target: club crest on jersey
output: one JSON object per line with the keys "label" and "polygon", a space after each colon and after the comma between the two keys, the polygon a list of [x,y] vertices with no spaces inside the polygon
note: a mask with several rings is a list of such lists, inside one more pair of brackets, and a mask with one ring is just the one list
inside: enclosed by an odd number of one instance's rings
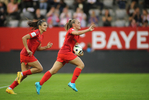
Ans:
{"label": "club crest on jersey", "polygon": [[32,37],[36,36],[36,34],[37,33],[33,32],[31,34]]}

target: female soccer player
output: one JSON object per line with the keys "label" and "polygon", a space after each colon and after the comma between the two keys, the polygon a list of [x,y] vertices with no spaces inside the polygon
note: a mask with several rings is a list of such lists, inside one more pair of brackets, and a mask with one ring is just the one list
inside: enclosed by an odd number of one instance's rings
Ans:
{"label": "female soccer player", "polygon": [[[23,79],[27,77],[27,75],[29,75],[42,72],[43,70],[43,68],[39,61],[34,57],[34,54],[36,50],[44,50],[50,48],[52,45],[53,44],[49,42],[47,45],[48,46],[41,47],[41,43],[43,38],[43,32],[45,32],[47,28],[47,24],[44,20],[40,20],[36,22],[30,21],[29,20],[28,24],[30,27],[34,27],[31,29],[35,29],[32,32],[22,37],[22,42],[23,40],[24,47],[20,53],[20,57],[21,67],[22,72],[17,72],[17,77],[13,83],[6,89],[6,92],[12,94],[16,94],[13,90]],[[29,67],[31,66],[32,68]]]}
{"label": "female soccer player", "polygon": [[[95,26],[94,24],[89,27],[88,29],[79,31],[81,24],[80,26],[80,21],[76,19],[72,19],[74,20],[69,20],[69,21],[65,26],[65,28],[67,31],[63,45],[59,51],[58,54],[57,59],[53,66],[50,70],[46,72],[40,81],[35,83],[37,94],[40,94],[40,91],[41,87],[44,83],[45,82],[54,74],[58,72],[58,70],[59,70],[66,64],[64,63],[69,63],[73,64],[77,66],[74,71],[71,81],[71,82],[68,83],[68,86],[72,88],[73,90],[77,92],[78,91],[76,87],[75,86],[75,82],[84,67],[84,63],[82,61],[78,56],[73,53],[73,49],[74,45],[78,42],[79,38],[79,35],[83,34],[90,31],[94,31],[93,30]],[[83,53],[79,55],[79,56],[83,56]]]}

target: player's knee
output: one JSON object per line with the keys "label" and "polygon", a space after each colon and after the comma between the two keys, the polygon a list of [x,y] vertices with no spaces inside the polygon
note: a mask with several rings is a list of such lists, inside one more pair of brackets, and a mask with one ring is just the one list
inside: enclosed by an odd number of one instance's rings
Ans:
{"label": "player's knee", "polygon": [[39,67],[38,70],[38,72],[42,72],[43,71],[43,67]]}
{"label": "player's knee", "polygon": [[83,63],[79,65],[79,68],[82,69],[85,67],[84,63]]}
{"label": "player's knee", "polygon": [[43,71],[43,67],[41,67],[40,70],[41,73]]}
{"label": "player's knee", "polygon": [[83,62],[82,68],[82,70],[85,66]]}

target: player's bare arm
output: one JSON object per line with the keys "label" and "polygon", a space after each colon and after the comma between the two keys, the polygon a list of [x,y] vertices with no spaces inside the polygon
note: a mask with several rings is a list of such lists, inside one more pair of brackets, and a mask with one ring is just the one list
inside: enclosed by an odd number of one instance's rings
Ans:
{"label": "player's bare arm", "polygon": [[27,44],[27,40],[31,38],[29,34],[26,35],[22,37],[23,44],[27,51],[27,52],[29,55],[30,57],[32,54],[32,53],[29,49]]}
{"label": "player's bare arm", "polygon": [[52,47],[53,43],[50,42],[46,45],[48,46],[41,47],[41,43],[39,46],[37,50],[40,51],[45,50]]}
{"label": "player's bare arm", "polygon": [[84,30],[78,31],[76,31],[76,30],[71,33],[74,35],[80,35],[90,31],[93,31],[95,26],[93,23],[89,28]]}

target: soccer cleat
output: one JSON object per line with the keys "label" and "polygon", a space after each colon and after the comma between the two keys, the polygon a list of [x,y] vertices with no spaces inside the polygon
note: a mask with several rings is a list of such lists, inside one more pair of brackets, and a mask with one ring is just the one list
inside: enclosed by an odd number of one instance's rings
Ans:
{"label": "soccer cleat", "polygon": [[17,81],[19,85],[21,81],[23,77],[24,76],[20,73],[22,72],[17,72]]}
{"label": "soccer cleat", "polygon": [[6,91],[7,93],[12,94],[16,94],[12,89],[8,89],[7,87]]}
{"label": "soccer cleat", "polygon": [[41,88],[42,87],[39,82],[37,82],[35,83],[36,89],[36,91],[39,96]]}
{"label": "soccer cleat", "polygon": [[75,83],[73,83],[69,82],[68,85],[70,87],[75,91],[78,92],[77,88],[75,87]]}

